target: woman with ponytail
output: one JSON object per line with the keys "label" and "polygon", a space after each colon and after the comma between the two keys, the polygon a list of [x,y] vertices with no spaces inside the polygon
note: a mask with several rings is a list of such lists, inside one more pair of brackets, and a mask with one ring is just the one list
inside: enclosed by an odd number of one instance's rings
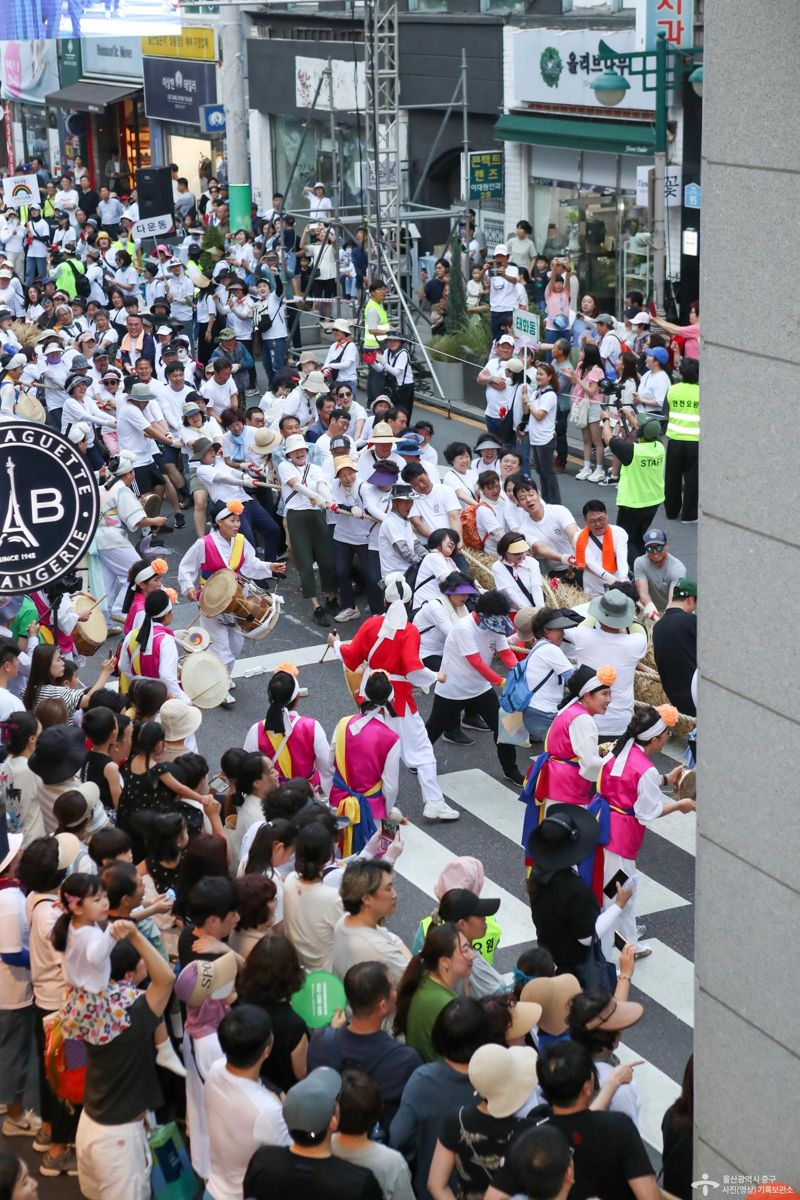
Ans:
{"label": "woman with ponytail", "polygon": [[121,611],[124,616],[124,635],[128,634],[140,623],[144,613],[144,604],[148,595],[161,588],[163,576],[167,573],[168,567],[165,559],[157,558],[150,561],[142,558],[132,565],[128,573],[128,589],[122,603]]}
{"label": "woman with ponytail", "polygon": [[233,844],[237,858],[241,855],[242,839],[251,826],[263,821],[263,802],[266,796],[279,785],[278,777],[270,758],[261,753],[246,753],[238,768],[237,781],[237,789],[234,795],[235,813],[235,833]]}
{"label": "woman with ponytail", "polygon": [[180,686],[178,676],[179,660],[178,651],[173,632],[169,627],[172,619],[173,604],[178,598],[172,589],[158,588],[145,598],[144,605],[144,615],[139,625],[125,636],[119,656],[120,691],[124,694],[129,690],[133,678],[160,679],[167,687],[169,696],[190,705],[189,698]]}
{"label": "woman with ponytail", "polygon": [[40,780],[30,769],[28,760],[35,749],[41,726],[37,718],[31,713],[20,711],[11,714],[2,724],[2,740],[8,756],[5,763],[8,779],[6,798],[8,829],[23,832],[23,849],[37,838],[45,836],[45,828],[38,797]]}
{"label": "woman with ponytail", "polygon": [[297,711],[300,692],[296,668],[289,663],[278,666],[270,680],[267,691],[269,702],[265,719],[251,726],[245,739],[244,750],[258,752],[272,759],[281,784],[292,778],[307,777],[318,796],[327,796],[330,790],[331,778],[328,739],[320,723],[312,718],[301,716]]}
{"label": "woman with ponytail", "polygon": [[401,813],[394,806],[397,795],[400,754],[400,739],[398,733],[388,725],[387,719],[397,716],[393,704],[394,694],[389,675],[381,669],[370,674],[365,685],[358,715],[341,718],[336,727],[330,748],[330,767],[333,779],[329,803],[339,816],[346,815],[350,820],[350,827],[345,833],[352,833],[351,843],[342,846],[343,856],[359,852],[376,830],[376,822],[401,819]]}
{"label": "woman with ponytail", "polygon": [[[604,846],[604,886],[622,870],[629,878],[636,872],[636,859],[644,839],[647,823],[674,812],[686,813],[695,811],[695,801],[688,798],[666,801],[660,788],[667,785],[676,787],[685,768],[679,765],[667,774],[660,774],[651,759],[663,752],[679,716],[677,709],[668,704],[656,707],[647,706],[635,712],[626,732],[603,762],[597,779],[597,790],[602,800],[605,818],[608,822],[608,839]],[[629,903],[626,907],[618,930],[629,943],[637,945],[637,930],[634,903]],[[648,948],[636,951],[641,956],[650,952]],[[610,943],[604,949],[608,958],[611,948]],[[604,895],[604,907],[608,907],[609,899]]]}
{"label": "woman with ponytail", "polygon": [[244,842],[237,875],[263,875],[275,883],[276,893],[272,925],[272,934],[283,933],[283,897],[284,877],[294,860],[294,850],[299,830],[292,821],[284,818],[275,818],[250,828],[254,833],[247,846]]}
{"label": "woman with ponytail", "polygon": [[432,1030],[438,1014],[456,997],[455,985],[460,981],[465,981],[470,974],[475,953],[467,939],[454,923],[430,925],[421,951],[410,959],[398,986],[393,1032],[395,1036],[404,1035],[406,1044],[417,1050],[424,1062],[431,1062],[438,1058],[431,1039]]}

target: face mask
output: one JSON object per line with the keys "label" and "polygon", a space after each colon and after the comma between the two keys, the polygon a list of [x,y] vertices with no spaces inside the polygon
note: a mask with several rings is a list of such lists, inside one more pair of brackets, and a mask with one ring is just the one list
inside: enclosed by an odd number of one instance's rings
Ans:
{"label": "face mask", "polygon": [[48,364],[55,365],[61,361],[61,357],[60,353],[50,353],[46,355],[46,360]]}
{"label": "face mask", "polygon": [[177,353],[178,360],[183,362],[188,359],[188,352],[184,349],[180,349]]}

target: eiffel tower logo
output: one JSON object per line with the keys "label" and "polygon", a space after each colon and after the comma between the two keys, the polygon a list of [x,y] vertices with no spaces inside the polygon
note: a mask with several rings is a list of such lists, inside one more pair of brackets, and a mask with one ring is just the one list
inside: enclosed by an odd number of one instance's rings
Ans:
{"label": "eiffel tower logo", "polygon": [[39,544],[24,522],[19,506],[16,491],[14,473],[14,464],[10,456],[6,462],[6,468],[9,478],[9,497],[8,506],[0,534],[0,540],[6,540],[11,543],[21,543],[25,548],[32,549],[38,548]]}

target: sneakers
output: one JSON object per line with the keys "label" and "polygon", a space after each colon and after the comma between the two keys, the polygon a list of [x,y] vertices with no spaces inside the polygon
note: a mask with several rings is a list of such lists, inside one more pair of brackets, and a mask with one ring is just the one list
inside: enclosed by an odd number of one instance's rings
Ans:
{"label": "sneakers", "polygon": [[443,740],[448,743],[463,746],[470,746],[474,745],[474,739],[469,738],[461,729],[458,725],[442,735]]}
{"label": "sneakers", "polygon": [[599,486],[605,486],[603,487],[613,486],[617,482],[611,474],[606,474],[603,479],[599,481]]}
{"label": "sneakers", "polygon": [[524,783],[524,777],[516,767],[503,772],[504,779],[517,786],[521,787]]}
{"label": "sneakers", "polygon": [[361,615],[359,609],[355,607],[350,608],[344,608],[335,614],[335,620],[339,622],[346,622],[359,619]]}
{"label": "sneakers", "polygon": [[41,1123],[40,1119],[30,1112],[25,1112],[18,1118],[13,1118],[7,1115],[2,1124],[2,1136],[7,1137],[23,1136],[28,1137],[35,1137],[39,1130]]}
{"label": "sneakers", "polygon": [[587,480],[588,482],[599,483],[606,478],[605,467],[597,467],[592,473],[588,475]]}
{"label": "sneakers", "polygon": [[634,960],[638,961],[647,957],[653,953],[652,947],[648,946],[640,945],[634,953]]}
{"label": "sneakers", "polygon": [[330,616],[326,609],[322,606],[314,608],[313,616],[314,621],[320,626],[328,628],[331,626],[331,621]]}
{"label": "sneakers", "polygon": [[695,519],[687,520],[681,519],[681,525],[697,525],[700,519],[696,518]]}
{"label": "sneakers", "polygon": [[173,514],[174,525],[176,529],[184,529],[186,522],[185,514],[182,511],[178,511]]}
{"label": "sneakers", "polygon": [[55,1158],[45,1153],[42,1158],[38,1172],[44,1177],[58,1177],[65,1174],[74,1177],[78,1175],[77,1161],[74,1151],[68,1149],[63,1153]]}
{"label": "sneakers", "polygon": [[224,700],[222,701],[220,706],[224,709],[231,709],[236,705],[236,700],[233,694],[229,691]]}
{"label": "sneakers", "polygon": [[578,480],[585,480],[589,479],[590,475],[592,474],[592,470],[591,466],[584,466],[584,468],[576,474],[575,478]]}
{"label": "sneakers", "polygon": [[427,820],[442,821],[451,821],[459,819],[461,813],[447,805],[445,801],[440,801],[429,801],[425,803],[423,810],[423,815]]}
{"label": "sneakers", "polygon": [[52,1132],[45,1133],[40,1129],[36,1135],[32,1144],[33,1150],[42,1153],[46,1152],[50,1148],[52,1141]]}
{"label": "sneakers", "polygon": [[490,732],[489,726],[479,714],[471,716],[465,715],[462,720],[461,724],[463,728],[484,732]]}

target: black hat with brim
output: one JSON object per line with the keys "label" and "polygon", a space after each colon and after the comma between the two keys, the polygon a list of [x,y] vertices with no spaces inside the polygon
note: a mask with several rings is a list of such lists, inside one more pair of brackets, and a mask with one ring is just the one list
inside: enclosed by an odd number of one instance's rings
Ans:
{"label": "black hat with brim", "polygon": [[528,838],[527,853],[540,871],[554,871],[570,867],[580,862],[594,850],[599,840],[599,826],[596,818],[583,807],[576,804],[557,804],[549,807],[544,818]]}

